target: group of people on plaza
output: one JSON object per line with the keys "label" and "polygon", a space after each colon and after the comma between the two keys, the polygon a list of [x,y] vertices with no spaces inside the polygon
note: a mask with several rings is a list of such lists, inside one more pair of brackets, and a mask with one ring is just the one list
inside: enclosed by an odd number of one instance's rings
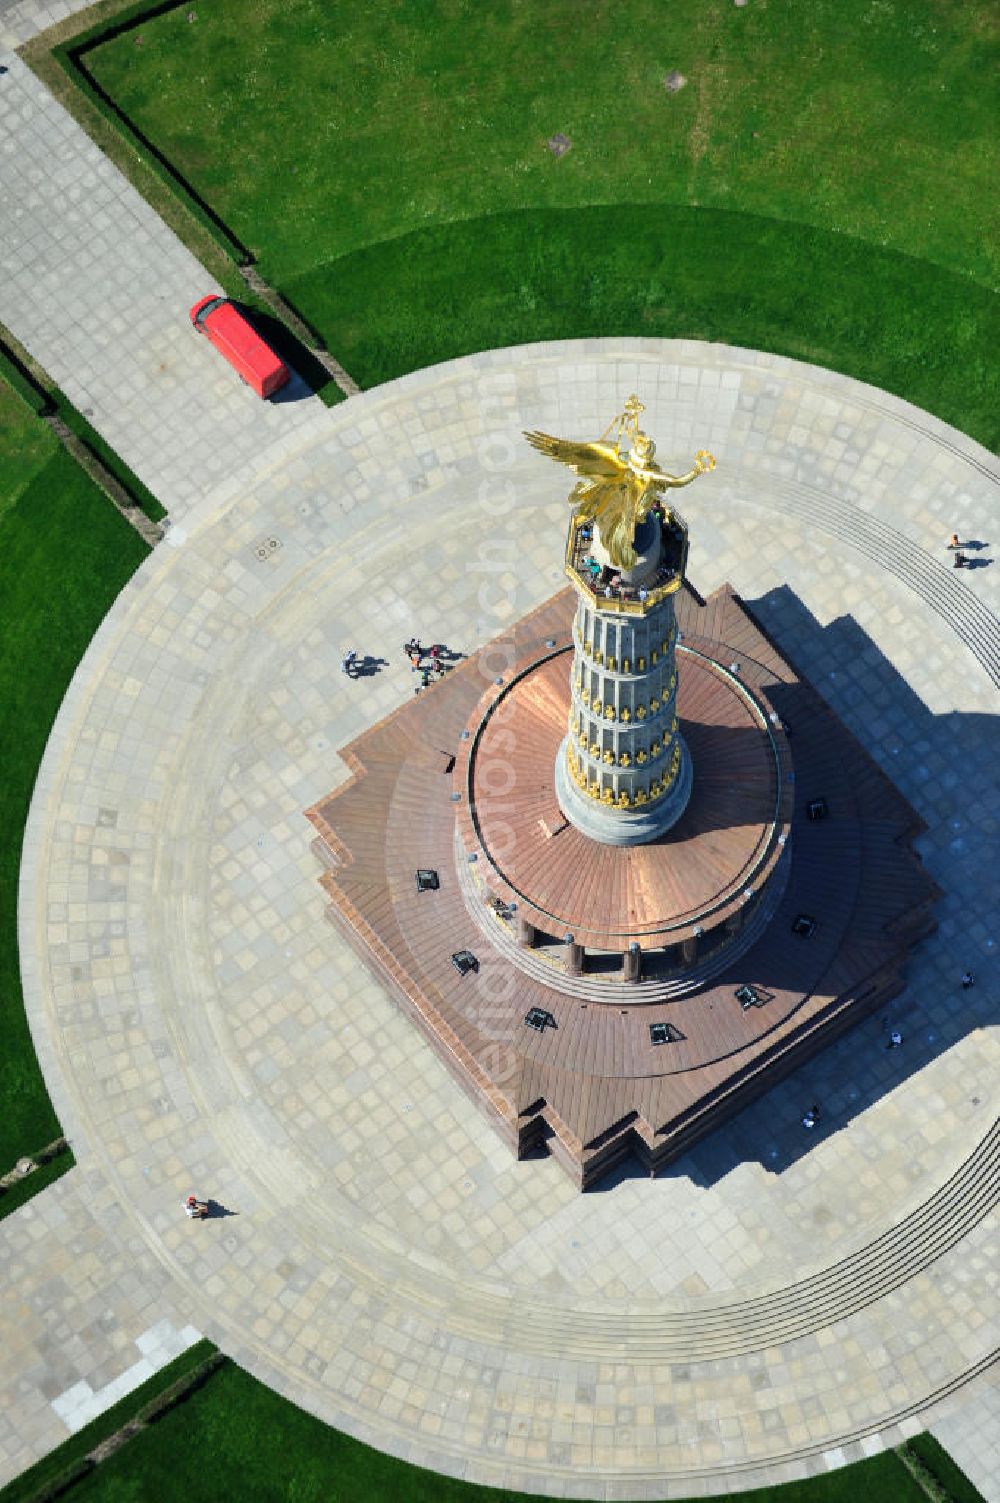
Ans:
{"label": "group of people on plaza", "polygon": [[[450,663],[446,660],[454,657],[443,644],[437,643],[425,648],[415,636],[404,644],[402,649],[414,672],[419,675],[419,681],[415,687],[415,693],[429,686],[435,674],[440,677],[447,673]],[[341,661],[342,672],[349,678],[356,679],[370,669],[371,660],[362,658],[354,649],[345,652]]]}
{"label": "group of people on plaza", "polygon": [[442,644],[434,644],[425,648],[417,638],[413,637],[403,645],[403,652],[410,664],[413,672],[419,675],[419,680],[414,689],[414,693],[418,693],[429,686],[434,676],[443,677],[448,667],[444,657],[446,650]]}

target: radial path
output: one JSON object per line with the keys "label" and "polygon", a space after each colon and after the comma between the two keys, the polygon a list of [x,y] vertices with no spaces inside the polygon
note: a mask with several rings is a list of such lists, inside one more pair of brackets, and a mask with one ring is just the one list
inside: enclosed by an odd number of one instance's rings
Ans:
{"label": "radial path", "polygon": [[173,524],[180,522],[194,502],[229,476],[250,474],[282,455],[291,456],[308,433],[325,426],[325,408],[297,376],[276,401],[261,403],[190,324],[187,311],[202,295],[217,290],[195,258],[19,58],[0,51],[0,270],[0,319],[169,510]]}
{"label": "radial path", "polygon": [[[960,574],[942,546],[952,529],[987,544],[1000,518],[995,460],[971,441],[885,394],[808,366],[715,345],[611,340],[535,346],[462,359],[351,399],[254,484],[208,493],[120,596],[82,663],[53,732],[31,809],[22,875],[21,938],[27,1005],[46,1081],[82,1168],[0,1229],[1,1252],[24,1270],[25,1300],[0,1312],[6,1393],[33,1421],[19,1437],[0,1432],[11,1472],[66,1433],[56,1402],[78,1381],[97,1389],[136,1362],[136,1336],[176,1344],[200,1329],[267,1382],[336,1425],[419,1463],[500,1485],[570,1497],[637,1498],[737,1489],[835,1466],[939,1420],[986,1393],[997,1322],[986,1276],[996,1240],[995,1005],[998,993],[997,576],[992,547],[969,551],[982,566]],[[656,1182],[624,1173],[604,1191],[580,1196],[550,1161],[516,1162],[327,922],[303,811],[346,774],[336,750],[414,692],[400,645],[412,634],[468,650],[558,588],[566,514],[559,478],[519,438],[524,427],[586,437],[637,390],[666,468],[684,467],[700,446],[718,455],[718,470],[682,497],[692,539],[690,578],[705,593],[728,578],[928,823],[920,850],[943,892],[938,933],[914,952],[907,994],[716,1133]],[[239,1214],[189,1224],[179,1201],[191,1188]],[[348,681],[338,664],[347,647],[373,659],[371,676]],[[52,1325],[80,1336],[57,1367]],[[803,1110],[821,1104],[819,1129],[802,1129]]]}

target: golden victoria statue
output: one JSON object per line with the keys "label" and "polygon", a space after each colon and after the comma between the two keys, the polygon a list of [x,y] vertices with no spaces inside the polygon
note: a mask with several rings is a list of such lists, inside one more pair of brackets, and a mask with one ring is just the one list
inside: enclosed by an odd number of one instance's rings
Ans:
{"label": "golden victoria statue", "polygon": [[[636,395],[629,396],[623,412],[614,418],[597,441],[589,443],[560,439],[535,430],[524,434],[530,444],[542,453],[574,469],[583,478],[574,486],[569,499],[580,519],[591,519],[614,568],[630,570],[637,562],[633,543],[637,525],[643,522],[663,489],[683,487],[715,467],[715,458],[705,450],[697,452],[693,469],[681,476],[672,476],[653,467],[655,444],[638,426],[638,415],[646,409]],[[622,455],[622,441],[629,438],[628,452]]]}

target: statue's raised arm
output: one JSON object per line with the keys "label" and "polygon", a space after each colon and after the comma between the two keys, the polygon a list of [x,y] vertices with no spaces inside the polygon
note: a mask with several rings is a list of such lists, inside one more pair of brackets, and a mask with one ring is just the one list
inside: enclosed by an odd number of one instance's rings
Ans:
{"label": "statue's raised arm", "polygon": [[694,467],[682,476],[674,476],[652,468],[645,471],[655,489],[670,488],[678,488],[688,485],[702,474],[711,472],[716,466],[715,457],[705,449],[696,453]]}

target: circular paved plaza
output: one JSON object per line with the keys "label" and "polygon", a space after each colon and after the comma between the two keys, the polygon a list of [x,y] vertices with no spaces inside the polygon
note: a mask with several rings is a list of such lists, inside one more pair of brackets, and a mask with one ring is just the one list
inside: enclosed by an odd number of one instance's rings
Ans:
{"label": "circular paved plaza", "polygon": [[[916,1430],[988,1364],[997,1326],[986,1279],[996,1237],[993,1139],[999,922],[996,570],[952,571],[942,545],[952,530],[988,542],[1000,521],[996,460],[969,439],[886,394],[794,361],[698,343],[609,340],[534,346],[458,360],[351,399],[247,489],[224,485],[174,527],[120,597],[80,667],[53,732],[31,810],[22,875],[21,940],[27,1006],[47,1084],[80,1163],[125,1210],[126,1236],[159,1261],[185,1317],[277,1390],[354,1435],[438,1470],[557,1496],[643,1498],[721,1491],[824,1469]],[[400,646],[411,635],[471,650],[561,587],[565,481],[522,442],[522,428],[591,438],[636,390],[665,467],[677,470],[708,447],[719,468],[682,498],[691,533],[690,579],[704,595],[728,579],[927,822],[919,849],[942,891],[938,932],[913,954],[907,992],[654,1180],[627,1174],[582,1196],[550,1160],[517,1163],[327,921],[304,811],[348,775],[336,751],[414,692]],[[178,1210],[190,1188],[239,1214],[193,1225]],[[347,647],[386,663],[354,682],[338,668]],[[800,1126],[810,1103],[823,1107],[815,1133]]]}

